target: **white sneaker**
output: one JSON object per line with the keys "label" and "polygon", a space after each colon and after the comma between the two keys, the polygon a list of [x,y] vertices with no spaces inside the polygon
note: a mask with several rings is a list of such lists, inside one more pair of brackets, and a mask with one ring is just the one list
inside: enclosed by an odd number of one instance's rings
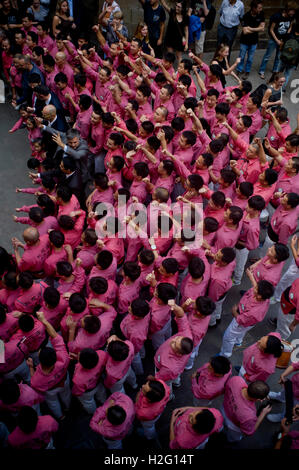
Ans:
{"label": "white sneaker", "polygon": [[232,276],[232,281],[233,285],[236,285],[234,286],[239,285],[242,284],[240,283],[242,282],[237,280],[233,277]]}
{"label": "white sneaker", "polygon": [[268,395],[270,399],[272,399],[278,401],[282,403],[285,403],[285,400],[283,394],[280,392],[274,392],[270,391]]}
{"label": "white sneaker", "polygon": [[271,305],[273,305],[281,301],[279,299],[278,301],[275,297],[271,297],[270,302]]}
{"label": "white sneaker", "polygon": [[193,363],[192,365],[186,366],[184,370],[191,370],[193,367]]}
{"label": "white sneaker", "polygon": [[281,421],[284,417],[284,413],[280,413],[276,414],[267,414],[267,418],[270,422],[277,423]]}

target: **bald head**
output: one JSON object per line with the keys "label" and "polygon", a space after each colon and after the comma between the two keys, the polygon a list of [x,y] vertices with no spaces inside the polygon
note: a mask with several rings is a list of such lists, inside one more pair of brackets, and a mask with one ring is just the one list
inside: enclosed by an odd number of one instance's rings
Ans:
{"label": "bald head", "polygon": [[35,244],[38,240],[39,242],[39,233],[37,229],[33,227],[28,227],[30,228],[25,229],[23,233],[23,237],[25,242],[30,245]]}
{"label": "bald head", "polygon": [[63,52],[57,52],[55,56],[55,61],[58,66],[61,65],[65,64],[66,60],[66,54]]}
{"label": "bald head", "polygon": [[53,105],[47,105],[43,108],[42,113],[42,115],[44,119],[51,121],[56,117],[56,107]]}

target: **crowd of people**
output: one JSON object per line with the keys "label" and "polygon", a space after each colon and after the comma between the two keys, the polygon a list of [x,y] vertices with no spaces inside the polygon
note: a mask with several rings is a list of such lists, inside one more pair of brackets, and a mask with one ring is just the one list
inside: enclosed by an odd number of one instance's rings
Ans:
{"label": "crowd of people", "polygon": [[[122,449],[122,440],[135,431],[151,446],[160,447],[156,424],[180,389],[183,372],[193,370],[190,385],[194,401],[174,410],[169,423],[169,449],[195,449],[227,447],[255,433],[265,417],[272,423],[281,423],[282,434],[276,448],[299,448],[299,433],[289,427],[299,416],[299,362],[292,362],[280,376],[281,392],[270,391],[267,379],[273,374],[286,342],[299,324],[299,242],[296,234],[299,210],[299,113],[296,128],[292,130],[282,96],[289,76],[298,63],[296,8],[291,4],[270,19],[268,47],[259,70],[262,80],[271,54],[277,49],[272,77],[255,89],[248,79],[260,31],[264,31],[265,21],[260,0],[253,0],[246,15],[241,0],[223,0],[218,31],[219,46],[210,64],[203,60],[205,32],[213,23],[214,8],[209,0],[188,7],[179,0],[172,9],[166,0],[141,0],[145,18],[130,39],[118,2],[106,0],[96,17],[85,18],[93,3],[43,0],[21,1],[2,0],[0,12],[2,70],[11,104],[20,115],[9,134],[26,128],[29,186],[15,191],[32,195],[32,205],[18,207],[14,222],[26,225],[22,241],[13,236],[11,254],[0,246],[0,338],[4,343],[4,362],[0,363],[0,447],[55,449],[55,435],[72,411],[71,405],[75,400],[90,417],[90,429],[100,435],[107,449]],[[232,319],[224,333],[218,353],[197,369],[204,336],[220,324],[224,301],[230,297],[232,285],[240,285],[245,278],[252,284],[232,309]],[[264,320],[271,304],[280,302],[278,317],[266,335],[244,350],[242,366],[230,363],[234,348],[241,346],[246,333]],[[230,51],[241,21],[240,57],[229,66]],[[294,408],[287,420],[284,411],[290,405],[283,386],[291,375]],[[281,413],[272,414],[269,399],[281,402]],[[222,407],[213,406],[213,400],[223,395]],[[255,135],[263,128],[267,131],[264,140]],[[228,75],[236,81],[235,86],[226,86]],[[254,260],[251,253],[258,249],[259,257]]]}

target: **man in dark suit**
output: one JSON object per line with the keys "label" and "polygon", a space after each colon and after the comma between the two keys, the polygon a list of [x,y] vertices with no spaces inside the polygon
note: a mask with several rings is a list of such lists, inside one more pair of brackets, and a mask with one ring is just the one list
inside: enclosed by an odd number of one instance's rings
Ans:
{"label": "man in dark suit", "polygon": [[51,91],[47,86],[43,85],[39,85],[34,88],[34,91],[36,95],[36,99],[34,101],[34,111],[36,116],[41,117],[43,108],[47,105],[51,105],[55,106],[58,121],[60,121],[64,132],[66,131],[68,127],[65,119],[65,115],[63,107],[59,99],[55,93]]}
{"label": "man in dark suit", "polygon": [[42,110],[42,118],[35,118],[38,125],[42,131],[42,138],[46,148],[48,156],[53,158],[57,150],[57,145],[52,139],[53,133],[62,132],[62,133],[66,132],[67,128],[66,122],[59,117],[56,110],[56,107],[51,104],[45,106]]}

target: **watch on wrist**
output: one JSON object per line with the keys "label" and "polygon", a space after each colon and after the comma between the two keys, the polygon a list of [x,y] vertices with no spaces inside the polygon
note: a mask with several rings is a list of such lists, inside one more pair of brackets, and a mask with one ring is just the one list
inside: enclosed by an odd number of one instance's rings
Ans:
{"label": "watch on wrist", "polygon": [[152,246],[151,244],[151,249],[154,250],[156,249],[156,245],[154,243]]}

